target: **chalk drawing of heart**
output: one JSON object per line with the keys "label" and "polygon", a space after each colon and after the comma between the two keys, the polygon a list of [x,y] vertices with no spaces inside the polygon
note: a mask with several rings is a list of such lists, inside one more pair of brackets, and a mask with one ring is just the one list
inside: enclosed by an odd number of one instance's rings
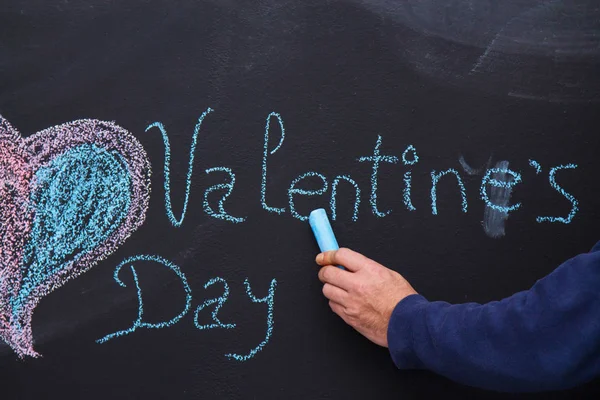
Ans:
{"label": "chalk drawing of heart", "polygon": [[113,123],[88,119],[74,121],[43,130],[25,139],[4,119],[0,117],[0,336],[20,357],[40,355],[34,350],[31,324],[33,311],[41,298],[92,267],[111,253],[120,245],[143,223],[148,205],[150,189],[150,165],[143,147],[130,133]]}

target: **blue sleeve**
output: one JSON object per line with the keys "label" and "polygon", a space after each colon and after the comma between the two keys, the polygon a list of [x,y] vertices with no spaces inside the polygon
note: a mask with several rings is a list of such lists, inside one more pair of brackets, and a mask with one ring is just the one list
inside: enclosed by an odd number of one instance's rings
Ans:
{"label": "blue sleeve", "polygon": [[394,310],[388,326],[388,346],[394,362],[399,369],[428,369],[462,384],[499,391],[524,392],[566,389],[586,382],[600,374],[600,250],[598,243],[591,252],[574,257],[564,263],[529,289],[502,300],[483,304],[471,303],[454,305],[444,302],[430,302],[420,295],[411,295],[400,301]]}

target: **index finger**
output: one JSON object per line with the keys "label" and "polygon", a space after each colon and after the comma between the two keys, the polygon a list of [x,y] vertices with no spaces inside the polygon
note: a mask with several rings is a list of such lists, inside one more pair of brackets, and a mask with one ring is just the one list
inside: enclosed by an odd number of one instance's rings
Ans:
{"label": "index finger", "polygon": [[346,248],[339,248],[341,249],[321,253],[317,256],[316,261],[320,266],[331,265],[341,265],[350,271],[355,272],[361,269],[365,266],[374,261],[359,253]]}
{"label": "index finger", "polygon": [[351,272],[329,265],[330,266],[325,266],[320,269],[318,275],[320,281],[324,283],[329,283],[329,284],[347,291],[354,286],[353,277],[354,276]]}

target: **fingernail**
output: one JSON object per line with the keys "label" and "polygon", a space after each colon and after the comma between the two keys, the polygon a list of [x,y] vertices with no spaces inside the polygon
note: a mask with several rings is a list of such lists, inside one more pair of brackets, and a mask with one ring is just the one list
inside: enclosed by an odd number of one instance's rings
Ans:
{"label": "fingernail", "polygon": [[324,255],[321,253],[316,256],[316,262],[319,264],[323,261]]}

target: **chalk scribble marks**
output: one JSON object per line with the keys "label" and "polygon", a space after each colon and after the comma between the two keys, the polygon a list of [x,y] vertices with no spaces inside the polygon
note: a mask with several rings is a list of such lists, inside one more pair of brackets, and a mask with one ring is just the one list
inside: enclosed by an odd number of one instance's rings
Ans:
{"label": "chalk scribble marks", "polygon": [[0,116],[0,216],[3,222],[0,228],[0,337],[20,356],[39,356],[33,348],[31,324],[32,313],[40,299],[69,280],[86,271],[116,249],[136,229],[143,223],[148,205],[150,185],[150,166],[143,148],[131,134],[113,123],[94,120],[79,120],[44,130],[24,139]]}

